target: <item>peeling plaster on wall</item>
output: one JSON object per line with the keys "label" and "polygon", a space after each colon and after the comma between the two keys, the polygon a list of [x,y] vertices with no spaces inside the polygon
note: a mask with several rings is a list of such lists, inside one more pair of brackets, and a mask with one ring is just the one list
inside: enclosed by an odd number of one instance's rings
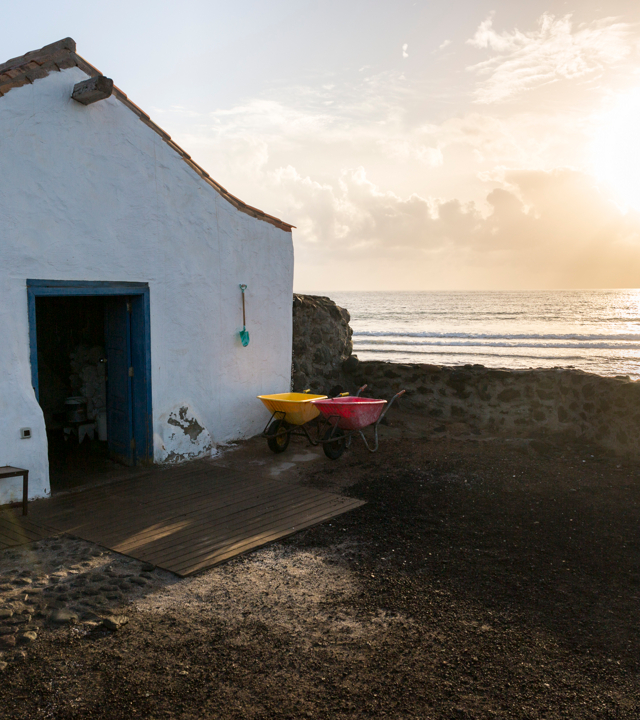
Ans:
{"label": "peeling plaster on wall", "polygon": [[162,456],[159,461],[165,463],[177,463],[203,456],[215,454],[213,438],[198,420],[195,412],[186,403],[160,417],[161,427]]}
{"label": "peeling plaster on wall", "polygon": [[185,434],[189,436],[192,442],[195,443],[197,438],[205,429],[199,424],[195,418],[188,418],[188,407],[185,406],[180,408],[179,413],[179,418],[176,418],[173,412],[168,419],[167,423],[181,428]]}
{"label": "peeling plaster on wall", "polygon": [[[49,492],[45,422],[31,386],[26,278],[149,283],[154,461],[177,460],[209,453],[214,444],[257,435],[264,427],[263,409],[255,395],[290,390],[293,248],[291,234],[237,210],[191,169],[162,139],[114,96],[86,107],[70,99],[73,86],[87,77],[79,68],[69,68],[15,89],[0,99],[0,338],[0,465],[9,464],[30,469],[30,497],[41,497]],[[203,431],[193,439],[167,420],[185,405]],[[242,322],[240,283],[247,284],[247,326],[252,340],[244,349],[237,334]],[[0,504],[16,497],[12,485],[0,482]],[[20,440],[19,428],[32,427],[32,440]],[[197,411],[184,398],[198,398]]]}

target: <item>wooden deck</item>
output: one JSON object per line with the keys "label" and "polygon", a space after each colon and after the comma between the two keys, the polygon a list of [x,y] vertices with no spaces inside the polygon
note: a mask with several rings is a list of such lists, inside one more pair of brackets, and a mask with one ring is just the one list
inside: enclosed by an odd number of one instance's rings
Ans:
{"label": "wooden deck", "polygon": [[213,566],[238,555],[324,521],[362,505],[361,501],[311,489],[280,478],[260,477],[256,471],[241,473],[206,462],[195,462],[168,469],[153,469],[118,482],[31,503],[29,512],[33,521],[88,540],[113,550],[153,564],[183,577]]}
{"label": "wooden deck", "polygon": [[8,508],[0,508],[0,551],[9,548],[27,544],[50,536],[57,531],[43,526],[29,518],[22,515],[22,510],[16,510]]}

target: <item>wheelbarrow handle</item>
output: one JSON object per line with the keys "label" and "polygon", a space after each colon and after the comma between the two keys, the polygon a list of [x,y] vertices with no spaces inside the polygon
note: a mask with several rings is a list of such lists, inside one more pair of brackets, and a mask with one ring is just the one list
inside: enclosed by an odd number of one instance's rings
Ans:
{"label": "wheelbarrow handle", "polygon": [[405,394],[406,390],[403,389],[399,392],[395,394],[391,400],[389,401],[384,410],[381,414],[376,423],[376,427],[391,407],[395,400]]}

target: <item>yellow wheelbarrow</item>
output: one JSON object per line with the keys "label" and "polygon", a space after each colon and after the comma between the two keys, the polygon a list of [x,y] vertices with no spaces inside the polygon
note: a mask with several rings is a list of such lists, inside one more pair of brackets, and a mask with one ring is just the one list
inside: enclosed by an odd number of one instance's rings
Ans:
{"label": "yellow wheelbarrow", "polygon": [[308,393],[291,393],[285,393],[257,396],[272,414],[262,434],[267,440],[268,447],[275,453],[280,453],[287,449],[292,434],[304,436],[314,445],[318,444],[318,440],[310,434],[306,425],[316,419],[320,413],[311,401],[326,398],[326,395],[316,395]]}

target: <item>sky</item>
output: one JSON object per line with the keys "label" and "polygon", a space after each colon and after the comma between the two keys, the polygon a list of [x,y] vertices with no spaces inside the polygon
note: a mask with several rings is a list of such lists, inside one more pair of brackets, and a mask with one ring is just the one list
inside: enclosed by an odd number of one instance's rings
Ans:
{"label": "sky", "polygon": [[0,36],[0,62],[68,36],[75,38],[78,53],[99,68],[221,184],[247,202],[294,225],[295,291],[394,290],[485,290],[640,287],[640,3],[635,0],[559,0],[516,2],[509,0],[340,0],[238,0],[234,2],[113,0],[106,5],[33,0],[28,13],[16,3],[4,8]]}

